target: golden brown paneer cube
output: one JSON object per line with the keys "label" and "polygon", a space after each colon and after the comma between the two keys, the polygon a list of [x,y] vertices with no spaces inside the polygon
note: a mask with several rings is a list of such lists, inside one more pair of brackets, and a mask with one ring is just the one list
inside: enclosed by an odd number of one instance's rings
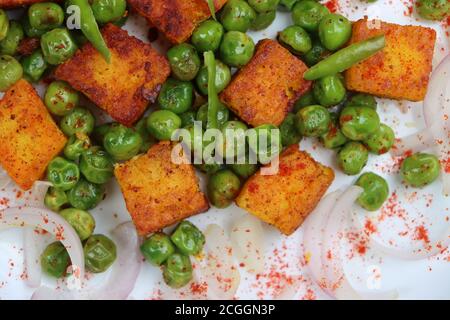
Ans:
{"label": "golden brown paneer cube", "polygon": [[257,46],[255,54],[251,61],[238,72],[228,86],[220,95],[221,100],[243,120],[254,127],[264,124],[280,125],[299,97],[310,88],[311,82],[303,79],[303,75],[307,68],[305,64],[277,42],[273,40],[266,39],[259,42]]}
{"label": "golden brown paneer cube", "polygon": [[334,179],[334,174],[333,170],[318,163],[309,155],[305,152],[299,150],[297,145],[293,145],[285,150],[280,156],[279,163],[279,172],[274,175],[261,175],[261,171],[252,176],[245,184],[236,200],[236,204],[267,223],[273,225],[286,235],[290,235],[301,225],[308,215],[316,206],[331,184]]}
{"label": "golden brown paneer cube", "polygon": [[[185,42],[189,39],[197,25],[211,16],[211,14],[206,0],[128,0],[129,5],[141,15],[145,17],[151,25],[155,27],[171,42],[177,44]],[[226,0],[214,0],[215,7],[217,12],[227,1]]]}
{"label": "golden brown paneer cube", "polygon": [[[140,235],[145,235],[162,229],[195,214],[203,212],[209,209],[209,205],[205,196],[200,190],[194,167],[189,163],[177,164],[172,161],[171,155],[175,144],[165,141],[152,146],[146,154],[138,156],[122,164],[115,165],[115,174],[124,196],[127,208]],[[185,155],[180,153],[182,159],[186,160]]]}
{"label": "golden brown paneer cube", "polygon": [[44,2],[61,2],[57,0],[50,1],[46,0],[0,0],[0,8],[14,8],[24,6],[31,5],[35,3]]}
{"label": "golden brown paneer cube", "polygon": [[57,78],[69,82],[76,90],[80,91],[117,121],[129,127],[140,118],[149,104],[155,102],[162,85],[170,74],[170,67],[166,58],[158,53],[153,47],[130,35],[124,30],[112,24],[108,24],[102,31],[103,36],[111,52],[111,60],[109,64],[90,43],[85,44],[72,58],[58,67],[54,73]]}
{"label": "golden brown paneer cube", "polygon": [[345,74],[347,89],[383,97],[401,100],[420,101],[424,99],[428,88],[429,76],[432,70],[432,61],[436,37],[436,33],[434,29],[418,26],[404,26],[383,22],[377,20],[371,21],[366,18],[353,23],[353,31],[351,43],[358,42],[385,33],[386,41],[386,47],[374,56],[350,68]]}
{"label": "golden brown paneer cube", "polygon": [[8,90],[0,102],[0,162],[2,166],[8,174],[22,189],[27,190],[31,188],[34,182],[38,180],[43,176],[48,164],[55,156],[59,154],[64,147],[67,139],[54,122],[51,116],[35,90],[31,84],[24,80],[20,80]]}

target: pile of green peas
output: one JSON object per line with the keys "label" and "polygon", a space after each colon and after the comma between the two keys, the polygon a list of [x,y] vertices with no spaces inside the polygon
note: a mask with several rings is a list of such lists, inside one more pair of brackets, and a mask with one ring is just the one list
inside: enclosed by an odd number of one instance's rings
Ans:
{"label": "pile of green peas", "polygon": [[181,221],[170,236],[162,232],[154,233],[143,242],[140,248],[142,253],[147,261],[154,266],[162,266],[163,270],[163,277],[166,284],[173,288],[180,288],[189,283],[192,279],[192,265],[189,256],[199,254],[202,250],[205,243],[205,238],[203,234],[195,225],[188,221]]}

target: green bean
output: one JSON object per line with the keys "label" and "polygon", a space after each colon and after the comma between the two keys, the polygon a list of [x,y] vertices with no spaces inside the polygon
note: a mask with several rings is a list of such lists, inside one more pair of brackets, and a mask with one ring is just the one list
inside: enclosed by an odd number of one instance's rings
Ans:
{"label": "green bean", "polygon": [[385,47],[385,35],[381,35],[351,45],[340,50],[321,61],[309,69],[304,75],[304,79],[309,80],[315,80],[341,72],[362,61],[370,57]]}
{"label": "green bean", "polygon": [[212,17],[213,17],[214,20],[217,20],[215,12],[215,9],[214,0],[207,0],[209,9]]}
{"label": "green bean", "polygon": [[218,129],[218,122],[217,115],[220,102],[219,100],[215,83],[216,75],[216,61],[213,52],[209,51],[204,53],[204,62],[208,70],[208,100],[207,129]]}

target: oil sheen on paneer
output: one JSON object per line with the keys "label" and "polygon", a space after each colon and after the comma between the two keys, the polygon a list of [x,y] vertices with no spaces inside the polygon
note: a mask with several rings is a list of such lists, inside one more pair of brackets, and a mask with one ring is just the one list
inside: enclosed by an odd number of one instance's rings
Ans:
{"label": "oil sheen on paneer", "polygon": [[[207,0],[128,0],[129,5],[148,20],[149,24],[155,27],[171,42],[177,44],[187,41],[189,39],[197,25],[203,21],[208,19],[211,15],[207,2]],[[226,0],[214,0],[215,7],[217,12],[227,1]]]}
{"label": "oil sheen on paneer", "polygon": [[386,47],[374,56],[350,68],[345,74],[347,89],[383,97],[401,100],[420,101],[424,99],[428,88],[429,76],[432,70],[432,61],[436,37],[436,33],[434,29],[418,26],[405,26],[373,20],[362,19],[353,24],[353,34],[351,40],[352,44],[381,34],[386,34]]}
{"label": "oil sheen on paneer", "polygon": [[44,2],[61,2],[56,0],[51,1],[45,0],[0,0],[0,8],[14,8],[24,6],[31,5],[35,3]]}
{"label": "oil sheen on paneer", "polygon": [[103,36],[111,52],[111,61],[109,65],[96,49],[89,42],[85,45],[68,61],[58,67],[55,72],[57,78],[68,82],[77,90],[83,93],[98,106],[107,112],[112,118],[129,127],[140,118],[149,104],[155,101],[162,85],[170,74],[170,67],[166,58],[160,54],[151,46],[130,35],[124,30],[109,23],[102,31]]}
{"label": "oil sheen on paneer", "polygon": [[67,139],[54,122],[51,116],[35,90],[31,84],[24,80],[20,80],[8,90],[0,102],[0,162],[2,166],[21,189],[26,190],[30,189],[35,181],[39,180],[44,174],[48,164],[55,156],[59,154],[66,144]]}
{"label": "oil sheen on paneer", "polygon": [[275,175],[261,175],[260,171],[250,178],[245,184],[236,200],[236,204],[262,220],[278,228],[283,234],[288,235],[292,234],[303,222],[309,214],[316,206],[331,184],[334,179],[334,174],[333,170],[318,163],[309,155],[305,152],[299,150],[297,145],[293,145],[288,148],[280,155],[279,172]]}
{"label": "oil sheen on paneer", "polygon": [[[127,208],[140,235],[145,235],[162,229],[188,217],[209,210],[209,205],[205,196],[200,190],[194,168],[191,163],[177,164],[172,161],[172,151],[175,145],[167,141],[152,146],[146,154],[138,156],[122,164],[116,165],[115,174],[124,196]],[[185,156],[181,152],[181,157]]]}
{"label": "oil sheen on paneer", "polygon": [[304,63],[275,41],[266,39],[259,42],[257,46],[255,54],[251,61],[236,74],[230,84],[220,95],[221,100],[225,104],[243,120],[254,127],[264,124],[280,125],[299,97],[310,88],[311,82],[303,79],[303,75],[307,68]]}

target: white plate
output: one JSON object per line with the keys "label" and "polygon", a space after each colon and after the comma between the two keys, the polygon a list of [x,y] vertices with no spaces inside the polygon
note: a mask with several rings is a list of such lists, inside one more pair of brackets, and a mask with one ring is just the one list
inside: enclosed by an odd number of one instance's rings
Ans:
{"label": "white plate", "polygon": [[[438,256],[420,261],[405,261],[386,256],[368,247],[363,255],[353,250],[353,257],[347,259],[346,268],[352,283],[355,287],[363,289],[370,283],[375,283],[381,290],[398,289],[400,299],[450,299],[450,252],[446,250]],[[365,171],[376,171],[387,179],[393,192],[397,195],[397,200],[391,199],[389,209],[385,208],[384,212],[392,211],[392,216],[385,219],[377,228],[384,240],[394,242],[400,246],[417,248],[423,245],[423,241],[413,239],[415,227],[424,226],[427,230],[431,240],[436,238],[448,225],[450,199],[441,195],[441,181],[420,190],[408,190],[402,185],[396,172],[396,161],[388,155],[379,157],[371,156]],[[302,247],[302,227],[290,237],[281,236],[275,229],[265,225],[265,238],[267,245],[265,273],[257,278],[241,270],[242,282],[236,298],[258,299],[275,297],[282,292],[286,282],[294,281],[298,289],[295,299],[312,299],[325,297],[305,271]],[[357,0],[338,0],[341,13],[354,20],[367,16],[401,24],[425,25],[434,28],[438,34],[434,60],[434,66],[449,52],[449,40],[445,33],[445,27],[439,23],[422,21],[414,14],[409,14],[410,1],[380,0],[372,4]],[[0,233],[0,299],[28,299],[34,290],[27,287],[23,281],[22,230],[8,230]],[[379,110],[382,121],[394,127],[398,137],[403,137],[424,127],[421,103],[397,102],[379,99]],[[116,182],[111,182],[108,187],[106,200],[92,212],[97,222],[96,233],[108,233],[119,223],[130,220]],[[130,299],[155,299],[161,297],[162,279],[160,270],[145,263]],[[246,213],[242,210],[233,206],[224,210],[211,209],[208,213],[202,214],[189,219],[203,229],[210,223],[216,223],[228,230],[235,218]],[[321,147],[312,139],[304,139],[301,144],[301,149],[309,151],[318,161],[335,168],[335,154]],[[252,33],[253,39],[274,38],[278,31],[291,24],[290,14],[279,12],[274,24],[262,32]],[[148,30],[142,18],[132,17],[124,28],[145,41]],[[352,184],[356,178],[346,176],[336,169],[336,178],[329,192]],[[17,189],[11,186],[0,193],[0,198],[16,197]],[[44,281],[51,286],[57,285],[54,280],[46,278]],[[95,281],[102,281],[107,274],[96,276]],[[52,240],[43,237],[43,242]]]}

